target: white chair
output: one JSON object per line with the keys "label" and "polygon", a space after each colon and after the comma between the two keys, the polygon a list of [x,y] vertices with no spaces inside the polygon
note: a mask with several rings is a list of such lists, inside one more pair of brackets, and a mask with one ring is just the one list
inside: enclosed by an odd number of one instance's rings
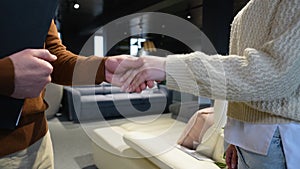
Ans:
{"label": "white chair", "polygon": [[227,102],[216,100],[214,106],[215,122],[204,135],[203,142],[200,144],[205,155],[208,155],[209,157],[196,153],[203,159],[201,160],[196,159],[195,156],[188,152],[178,148],[177,141],[185,127],[186,123],[173,119],[170,114],[166,114],[159,117],[157,116],[146,116],[143,120],[131,119],[132,122],[127,122],[121,125],[94,129],[95,138],[92,142],[93,146],[93,155],[96,166],[100,169],[124,168],[125,169],[145,169],[162,168],[191,169],[195,168],[216,169],[220,168],[213,162],[220,157],[223,157],[223,127],[225,123],[227,106]]}
{"label": "white chair", "polygon": [[47,110],[45,111],[47,118],[51,118],[52,117],[59,111],[62,98],[63,94],[63,86],[52,83],[49,83],[46,87],[45,98],[44,98],[46,102],[47,102],[49,106]]}

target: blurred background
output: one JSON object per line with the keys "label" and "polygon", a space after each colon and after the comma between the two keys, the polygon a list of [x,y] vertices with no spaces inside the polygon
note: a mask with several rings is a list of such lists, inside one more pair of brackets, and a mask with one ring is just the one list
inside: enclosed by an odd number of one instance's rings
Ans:
{"label": "blurred background", "polygon": [[[170,37],[156,34],[149,34],[141,36],[131,37],[122,40],[111,49],[106,49],[105,47],[109,40],[109,36],[102,32],[98,33],[95,41],[87,42],[88,39],[100,28],[106,24],[114,20],[124,16],[139,12],[161,12],[177,16],[187,20],[203,31],[213,44],[218,53],[223,54],[227,54],[228,52],[230,25],[234,16],[249,0],[149,0],[145,1],[137,0],[60,0],[56,14],[55,20],[62,38],[63,43],[73,52],[79,54],[85,43],[90,43],[88,48],[81,52],[84,55],[94,55],[97,50],[94,43],[100,43],[101,47],[101,51],[95,54],[107,56],[121,54],[133,54],[137,50],[132,46],[137,45],[141,47],[140,43],[149,40],[151,44],[158,48],[174,53],[186,53],[192,50],[178,41]],[[148,24],[132,25],[128,25],[128,30],[133,29],[138,26],[142,29],[147,29]],[[143,20],[143,23],[147,23],[147,20]],[[138,44],[134,42],[138,40]]]}

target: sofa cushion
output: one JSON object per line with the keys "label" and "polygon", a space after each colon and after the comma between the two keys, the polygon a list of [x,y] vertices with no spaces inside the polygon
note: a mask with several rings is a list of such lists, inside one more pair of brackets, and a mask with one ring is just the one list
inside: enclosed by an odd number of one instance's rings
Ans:
{"label": "sofa cushion", "polygon": [[202,141],[202,137],[209,127],[211,127],[214,122],[213,115],[213,108],[211,107],[209,108],[205,108],[198,111],[191,117],[186,126],[181,136],[178,140],[178,144],[187,148],[192,149],[194,150]]}
{"label": "sofa cushion", "polygon": [[150,138],[143,138],[146,139],[152,139],[156,137],[159,137],[169,144],[177,144],[177,141],[186,124],[186,123],[181,122],[173,119],[169,117],[160,117],[157,119],[151,119],[154,121],[147,121],[149,122],[143,121],[127,123],[119,126],[124,129],[128,132],[126,133],[133,132],[147,133]]}
{"label": "sofa cushion", "polygon": [[111,126],[113,127],[107,127],[95,129],[94,131],[96,135],[96,137],[94,141],[96,143],[103,149],[111,153],[122,157],[141,158],[143,157],[138,153],[130,148],[123,140],[123,135],[128,132],[124,129],[120,127],[116,126]]}
{"label": "sofa cushion", "polygon": [[[95,164],[100,168],[118,168],[122,165],[122,168],[139,169],[141,168],[146,169],[158,169],[159,167],[153,163],[148,160],[151,160],[142,155],[134,149],[125,143],[123,136],[127,134],[136,130],[147,133],[151,133],[150,138],[147,139],[152,139],[156,137],[161,137],[164,141],[175,145],[177,140],[185,125],[185,123],[179,122],[171,118],[170,119],[170,114],[163,114],[161,115],[152,115],[141,117],[135,117],[126,119],[127,122],[117,126],[112,126],[108,127],[98,128],[94,130],[93,141],[93,156],[95,160]],[[111,162],[113,159],[113,163]]]}
{"label": "sofa cushion", "polygon": [[141,155],[135,150],[128,146],[123,140],[123,136],[127,131],[117,126],[108,127],[100,128],[94,130],[96,136],[93,138],[92,145],[93,156],[95,165],[99,168],[106,169],[122,168],[135,169],[160,169],[146,158]]}
{"label": "sofa cushion", "polygon": [[[153,119],[151,120],[153,121],[136,122],[126,123],[120,126],[128,131],[134,131],[145,132],[150,133],[154,135],[158,135],[166,130],[167,130],[172,127],[176,127],[175,123],[178,123],[176,120],[166,117],[165,118]],[[184,123],[180,123],[178,124],[183,124],[179,127],[182,128],[184,125]],[[181,129],[177,129],[180,131],[183,129]]]}
{"label": "sofa cushion", "polygon": [[210,157],[216,161],[220,162],[224,162],[223,156],[224,152],[224,140],[223,127],[225,126],[226,122],[227,102],[225,101],[219,100],[215,100],[214,107],[214,123],[205,133],[201,142],[196,149],[196,151],[209,157]]}
{"label": "sofa cushion", "polygon": [[[130,132],[124,135],[124,141],[131,147],[146,157],[160,168],[166,169],[170,169],[174,168],[179,169],[195,169],[199,168],[210,169],[219,169],[219,167],[210,159],[204,156],[203,156],[202,160],[198,160],[187,153],[177,148],[176,144],[171,144],[166,142],[164,138],[158,137],[154,137],[146,133],[140,132]],[[151,139],[144,139],[146,138],[153,138]]]}
{"label": "sofa cushion", "polygon": [[[142,119],[134,118],[128,119],[132,121],[125,123],[118,126],[114,126],[99,128],[95,129],[94,132],[95,136],[94,141],[99,144],[102,148],[110,151],[115,154],[122,156],[127,156],[133,158],[141,158],[141,156],[137,153],[132,152],[132,150],[123,140],[123,135],[134,131],[138,131],[144,133],[148,133],[148,136],[152,136],[147,139],[152,139],[152,137],[158,137],[162,138],[167,143],[175,145],[178,138],[179,138],[180,134],[184,129],[185,123],[181,122],[175,120],[170,118],[166,113],[165,115],[151,115],[147,116],[147,119]],[[148,138],[143,138],[146,139]]]}

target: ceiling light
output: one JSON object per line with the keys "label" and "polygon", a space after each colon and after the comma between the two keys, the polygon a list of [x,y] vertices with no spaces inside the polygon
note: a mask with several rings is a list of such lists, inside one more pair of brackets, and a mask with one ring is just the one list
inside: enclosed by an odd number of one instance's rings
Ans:
{"label": "ceiling light", "polygon": [[73,3],[73,8],[77,10],[78,8],[79,10],[80,6],[78,2],[76,1],[78,0],[75,0]]}
{"label": "ceiling light", "polygon": [[192,17],[191,13],[189,11],[186,16],[187,19],[191,19]]}

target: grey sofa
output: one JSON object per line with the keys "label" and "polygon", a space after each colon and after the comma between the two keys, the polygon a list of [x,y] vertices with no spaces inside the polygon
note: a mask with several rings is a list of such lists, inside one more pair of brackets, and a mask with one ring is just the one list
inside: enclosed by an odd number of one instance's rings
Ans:
{"label": "grey sofa", "polygon": [[64,88],[64,99],[63,103],[64,109],[68,116],[69,120],[76,122],[81,122],[102,120],[146,115],[163,113],[168,111],[168,108],[172,101],[172,96],[171,92],[167,90],[164,86],[159,85],[159,87],[152,89],[148,89],[140,93],[125,93],[121,91],[119,87],[113,86],[109,84],[105,83],[104,84],[92,86],[72,86],[74,87],[66,86]]}

